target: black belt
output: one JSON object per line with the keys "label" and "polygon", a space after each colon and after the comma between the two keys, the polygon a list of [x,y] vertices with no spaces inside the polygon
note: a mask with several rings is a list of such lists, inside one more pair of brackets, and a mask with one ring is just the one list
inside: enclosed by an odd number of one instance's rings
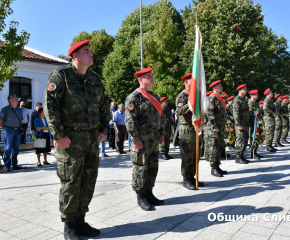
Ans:
{"label": "black belt", "polygon": [[4,126],[4,128],[7,128],[17,130],[21,128],[17,127],[18,128]]}

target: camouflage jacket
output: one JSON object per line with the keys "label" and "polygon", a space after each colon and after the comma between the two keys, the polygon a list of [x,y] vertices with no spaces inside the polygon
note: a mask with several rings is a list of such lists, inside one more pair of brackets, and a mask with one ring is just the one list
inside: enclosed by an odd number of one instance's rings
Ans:
{"label": "camouflage jacket", "polygon": [[250,111],[248,103],[245,98],[238,95],[238,96],[235,97],[232,104],[233,104],[233,115],[235,122],[235,126],[249,126],[250,116]]}
{"label": "camouflage jacket", "polygon": [[204,125],[207,125],[208,121],[208,119],[207,114],[205,114],[202,116]]}
{"label": "camouflage jacket", "polygon": [[233,113],[233,109],[232,104],[227,103],[229,104],[225,105],[227,106],[227,111],[226,109],[227,117],[231,122],[234,122]]}
{"label": "camouflage jacket", "polygon": [[[139,92],[135,91],[128,95],[125,102],[125,122],[128,132],[130,133],[132,142],[135,143],[141,140],[137,129],[147,129],[150,131],[159,131],[160,136],[163,135],[163,116],[161,116],[157,110],[151,102]],[[148,92],[160,103],[159,97],[151,91]]]}
{"label": "camouflage jacket", "polygon": [[273,114],[276,113],[276,109],[274,104],[272,100],[266,97],[263,102],[263,106],[264,114],[265,117],[272,117],[274,118]]}
{"label": "camouflage jacket", "polygon": [[287,116],[289,111],[288,108],[288,107],[287,103],[283,103],[282,101],[281,108],[281,113],[283,118],[289,118]]}
{"label": "camouflage jacket", "polygon": [[280,117],[282,117],[281,110],[281,102],[276,101],[274,104],[276,109],[276,117],[282,118]]}
{"label": "camouflage jacket", "polygon": [[181,125],[186,125],[193,126],[192,123],[192,113],[190,109],[189,108],[188,102],[189,96],[187,93],[183,92],[182,92],[178,94],[178,95],[175,102],[176,106],[176,113],[179,119]]}
{"label": "camouflage jacket", "polygon": [[212,94],[208,97],[207,102],[208,121],[208,126],[212,125],[214,129],[219,128],[219,126],[224,125],[226,124],[227,120],[227,115],[223,105],[221,101],[213,94]]}
{"label": "camouflage jacket", "polygon": [[66,128],[70,128],[84,130],[90,130],[98,128],[98,130],[106,135],[110,118],[109,99],[104,86],[98,74],[88,69],[86,75],[83,75],[78,72],[72,63],[54,70],[49,77],[47,86],[45,90],[45,97],[44,110],[48,123],[50,129],[55,139],[58,140],[65,137],[64,130]]}
{"label": "camouflage jacket", "polygon": [[254,112],[255,110],[253,109],[257,109],[258,111],[257,118],[260,120],[262,120],[262,117],[261,110],[258,103],[255,101],[251,100],[248,102],[250,113],[250,120],[253,121],[254,119]]}
{"label": "camouflage jacket", "polygon": [[164,126],[171,126],[173,123],[173,121],[171,117],[171,111],[169,107],[166,107],[165,109],[164,107],[162,113],[164,122]]}

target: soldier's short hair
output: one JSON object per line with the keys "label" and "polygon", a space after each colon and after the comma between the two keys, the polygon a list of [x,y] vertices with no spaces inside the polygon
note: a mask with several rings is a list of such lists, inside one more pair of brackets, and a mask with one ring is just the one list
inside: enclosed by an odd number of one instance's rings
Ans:
{"label": "soldier's short hair", "polygon": [[14,94],[10,94],[7,99],[10,104],[10,102],[14,96],[15,97],[17,98],[18,97]]}

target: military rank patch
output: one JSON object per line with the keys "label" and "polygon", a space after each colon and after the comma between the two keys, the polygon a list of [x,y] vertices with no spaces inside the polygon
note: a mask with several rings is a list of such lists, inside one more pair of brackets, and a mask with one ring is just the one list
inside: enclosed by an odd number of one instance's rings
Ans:
{"label": "military rank patch", "polygon": [[104,91],[104,94],[107,95],[107,91]]}
{"label": "military rank patch", "polygon": [[213,105],[209,105],[210,110],[211,109],[214,109],[214,106]]}
{"label": "military rank patch", "polygon": [[48,91],[54,91],[56,88],[56,84],[54,83],[48,83],[47,88]]}
{"label": "military rank patch", "polygon": [[239,108],[239,105],[235,105],[236,108]]}
{"label": "military rank patch", "polygon": [[178,106],[179,107],[183,106],[183,103],[179,103]]}
{"label": "military rank patch", "polygon": [[130,110],[133,110],[134,109],[134,105],[132,104],[130,104],[126,107]]}

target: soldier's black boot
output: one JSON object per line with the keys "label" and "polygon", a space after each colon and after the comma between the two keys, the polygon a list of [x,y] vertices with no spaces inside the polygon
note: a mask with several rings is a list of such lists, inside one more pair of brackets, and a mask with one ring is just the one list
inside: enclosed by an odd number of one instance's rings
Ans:
{"label": "soldier's black boot", "polygon": [[206,156],[206,161],[210,161],[208,156]]}
{"label": "soldier's black boot", "polygon": [[241,156],[242,159],[248,163],[250,163],[249,159],[248,161],[244,156]]}
{"label": "soldier's black boot", "polygon": [[168,158],[168,156],[164,154],[162,156],[163,160],[169,160],[171,158]]}
{"label": "soldier's black boot", "polygon": [[267,151],[270,152],[277,152],[272,148],[274,147],[268,146],[267,147]]}
{"label": "soldier's black boot", "polygon": [[219,172],[218,168],[212,168],[211,171],[211,175],[218,177],[223,177],[223,174],[220,172]]}
{"label": "soldier's black boot", "polygon": [[78,234],[87,237],[96,237],[100,235],[100,230],[97,229],[92,227],[87,223],[85,221],[85,215],[84,215],[80,217],[76,220],[78,232]]}
{"label": "soldier's black boot", "polygon": [[285,146],[280,143],[280,142],[276,142],[275,145],[275,147],[283,147]]}
{"label": "soldier's black boot", "polygon": [[278,151],[278,149],[277,149],[272,146],[271,147],[274,151]]}
{"label": "soldier's black boot", "polygon": [[156,206],[160,206],[164,204],[164,200],[160,200],[156,198],[153,194],[152,190],[147,190],[146,193],[146,195],[148,203]]}
{"label": "soldier's black boot", "polygon": [[191,190],[195,190],[196,188],[195,189],[195,184],[192,182],[190,178],[183,177],[183,186],[188,189]]}
{"label": "soldier's black boot", "polygon": [[140,206],[142,210],[147,211],[153,210],[152,209],[152,205],[147,201],[146,194],[139,192],[141,193],[137,193],[137,202],[139,206]]}
{"label": "soldier's black boot", "polygon": [[255,152],[254,155],[251,151],[251,159],[260,159],[260,158]]}
{"label": "soldier's black boot", "polygon": [[[196,179],[195,178],[191,176],[190,179],[191,181],[195,186],[196,189]],[[198,187],[203,187],[204,185],[204,183],[202,182],[198,182]]]}
{"label": "soldier's black boot", "polygon": [[224,174],[222,175],[229,173],[225,170],[220,169],[220,166],[219,168],[218,166],[218,171],[222,174]]}
{"label": "soldier's black boot", "polygon": [[167,156],[169,159],[173,159],[173,157],[167,154]]}
{"label": "soldier's black boot", "polygon": [[238,156],[237,155],[235,162],[239,164],[247,164],[249,163],[242,158],[243,157]]}
{"label": "soldier's black boot", "polygon": [[286,139],[282,139],[282,143],[286,144],[290,144],[289,143]]}
{"label": "soldier's black boot", "polygon": [[74,221],[66,222],[65,221],[64,230],[64,239],[67,240],[80,240],[79,236],[78,238],[77,225],[76,220],[72,220]]}
{"label": "soldier's black boot", "polygon": [[254,153],[255,158],[256,156],[260,158],[262,158],[264,157],[258,154],[259,153]]}

